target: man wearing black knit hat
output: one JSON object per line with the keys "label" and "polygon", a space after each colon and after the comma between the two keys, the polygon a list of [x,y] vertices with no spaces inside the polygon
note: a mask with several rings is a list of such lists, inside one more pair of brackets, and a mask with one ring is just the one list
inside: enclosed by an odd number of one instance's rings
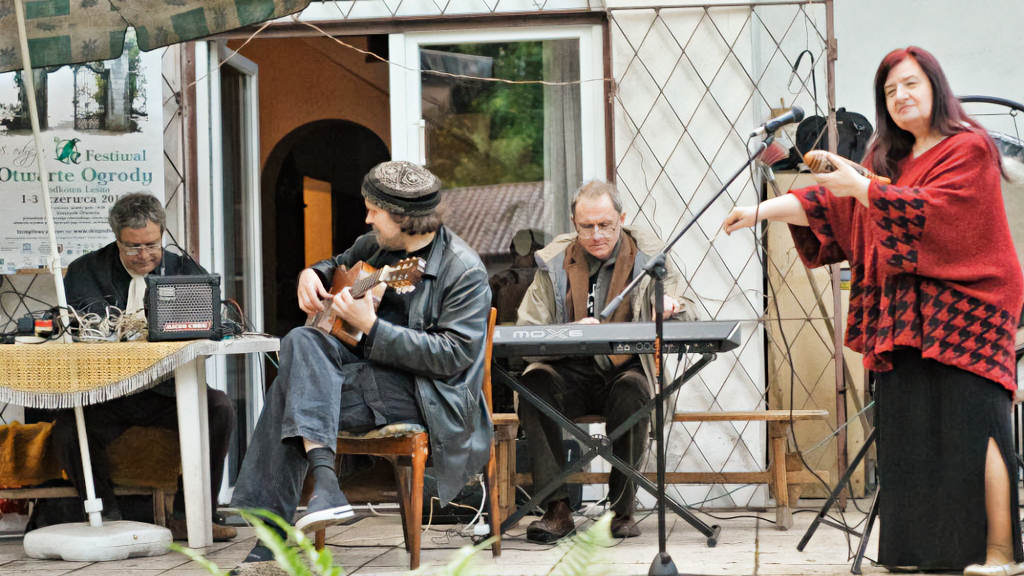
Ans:
{"label": "man wearing black knit hat", "polygon": [[[316,327],[297,327],[281,340],[279,373],[271,387],[237,481],[232,504],[240,508],[263,508],[290,520],[296,511],[307,467],[312,469],[316,485],[307,508],[295,525],[308,533],[341,522],[354,515],[335,475],[335,442],[338,431],[363,432],[389,424],[420,424],[429,431],[440,500],[447,504],[488,459],[492,429],[481,392],[486,324],[491,298],[486,270],[474,250],[444,226],[436,210],[441,196],[441,181],[425,168],[408,162],[385,162],[373,168],[363,181],[362,191],[372,232],[361,236],[348,251],[303,270],[298,279],[299,308],[311,315],[328,308],[364,336],[352,347]],[[422,278],[411,293],[400,294],[388,287],[375,310],[373,297],[353,298],[348,287],[333,297],[328,289],[337,266],[351,268],[361,261],[377,269],[414,256],[426,262]],[[270,550],[258,544],[244,562],[272,560]]]}

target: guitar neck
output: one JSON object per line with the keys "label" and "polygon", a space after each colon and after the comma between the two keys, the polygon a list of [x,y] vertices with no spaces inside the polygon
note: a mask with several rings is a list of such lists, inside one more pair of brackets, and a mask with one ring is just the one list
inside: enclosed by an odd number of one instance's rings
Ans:
{"label": "guitar neck", "polygon": [[381,274],[389,268],[385,266],[369,275],[354,282],[350,289],[353,298],[358,299],[362,297],[367,292],[373,289],[378,284],[381,282]]}

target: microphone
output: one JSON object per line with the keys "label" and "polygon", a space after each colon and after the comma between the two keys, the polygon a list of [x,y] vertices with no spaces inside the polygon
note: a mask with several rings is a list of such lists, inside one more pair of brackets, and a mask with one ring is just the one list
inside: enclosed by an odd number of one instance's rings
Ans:
{"label": "microphone", "polygon": [[769,134],[773,133],[783,126],[796,122],[800,122],[804,117],[804,113],[802,109],[794,105],[789,111],[782,115],[768,121],[751,134],[752,137],[767,133]]}

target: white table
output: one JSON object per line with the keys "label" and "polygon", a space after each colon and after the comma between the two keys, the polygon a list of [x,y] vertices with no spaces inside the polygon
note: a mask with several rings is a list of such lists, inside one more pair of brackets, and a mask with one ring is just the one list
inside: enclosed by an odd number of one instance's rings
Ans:
{"label": "white table", "polygon": [[[280,344],[278,338],[263,336],[244,336],[217,341],[199,340],[183,343],[142,343],[68,344],[55,342],[37,345],[0,347],[0,401],[36,408],[81,407],[101,402],[150,387],[172,372],[175,376],[182,471],[189,547],[196,548],[212,545],[212,497],[210,483],[209,435],[205,370],[205,359],[214,355],[258,353],[279,350]],[[116,375],[120,380],[109,380]]]}
{"label": "white table", "polygon": [[279,350],[280,344],[278,338],[258,336],[245,336],[214,342],[208,341],[195,359],[174,369],[179,430],[179,435],[188,542],[189,548],[200,548],[212,545],[212,501],[210,473],[209,436],[205,370],[205,358],[215,355],[258,353]]}

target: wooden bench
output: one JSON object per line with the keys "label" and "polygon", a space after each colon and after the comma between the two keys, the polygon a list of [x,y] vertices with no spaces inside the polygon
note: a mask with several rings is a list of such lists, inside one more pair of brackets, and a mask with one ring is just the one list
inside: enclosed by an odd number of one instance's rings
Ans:
{"label": "wooden bench", "polygon": [[[48,498],[78,498],[78,493],[74,487],[32,487],[24,488],[0,489],[0,499],[26,499],[30,500]],[[137,495],[145,495],[153,498],[154,524],[163,527],[167,527],[166,515],[167,497],[171,495],[164,492],[166,491],[157,488],[141,487],[128,487],[114,486],[114,492],[116,496]]]}
{"label": "wooden bench", "polygon": [[[761,411],[715,412],[680,412],[673,415],[673,422],[768,422],[769,462],[766,470],[749,472],[666,472],[666,484],[767,484],[775,497],[777,524],[780,529],[787,529],[792,526],[791,503],[796,503],[801,485],[817,483],[813,474],[804,468],[799,458],[787,458],[786,443],[791,421],[825,420],[828,416],[827,410],[765,410]],[[495,437],[498,453],[499,504],[503,520],[514,508],[516,485],[533,483],[531,474],[515,474],[515,437],[519,422],[515,414],[494,414]],[[607,483],[609,474],[605,472],[580,472],[569,476],[566,482],[588,484]],[[575,419],[575,423],[600,423],[605,420],[597,415]],[[816,471],[816,475],[829,482],[829,471]],[[644,473],[650,479],[656,481],[656,473]],[[510,485],[503,484],[507,475]],[[505,494],[511,500],[502,500]]]}
{"label": "wooden bench", "polygon": [[[153,497],[154,524],[165,526],[168,501],[176,491],[180,468],[179,443],[177,434],[173,430],[151,427],[131,427],[107,446],[115,495],[141,495]],[[45,482],[61,478],[61,471],[51,446],[52,423],[47,422],[25,425],[16,422],[9,425],[0,426],[0,437],[7,441],[0,443],[0,449],[13,450],[16,456],[21,449],[20,458],[10,459],[0,471],[0,483],[12,488],[0,488],[0,499],[79,498],[74,487],[37,487]]]}

